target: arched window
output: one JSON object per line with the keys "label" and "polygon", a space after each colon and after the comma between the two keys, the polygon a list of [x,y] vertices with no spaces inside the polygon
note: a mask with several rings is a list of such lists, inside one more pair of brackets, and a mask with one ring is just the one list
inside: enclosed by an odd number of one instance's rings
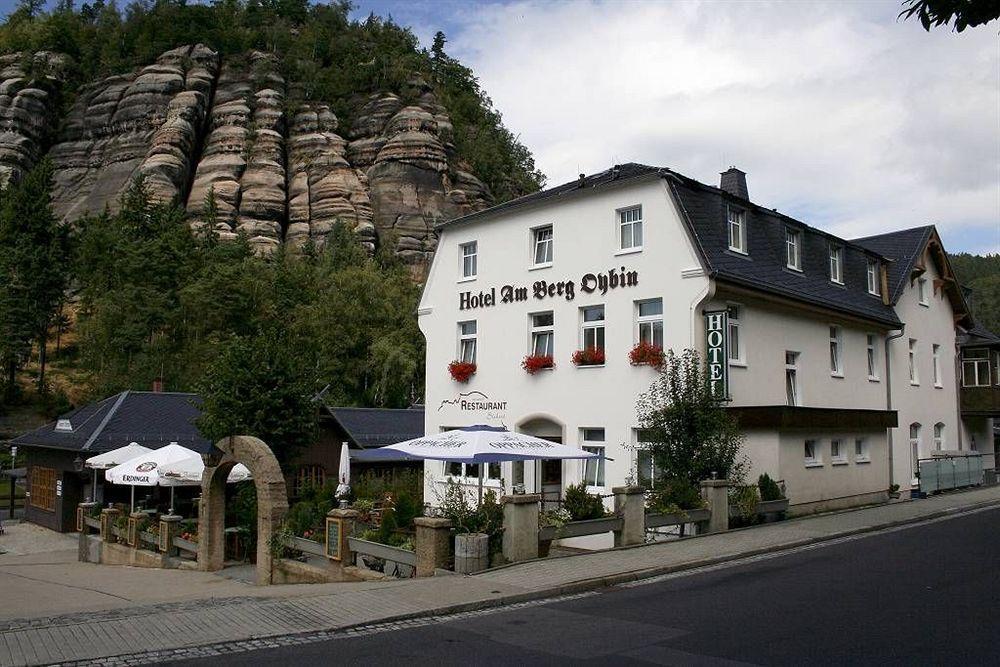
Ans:
{"label": "arched window", "polygon": [[293,497],[300,497],[309,490],[315,488],[322,488],[325,483],[325,469],[319,465],[312,464],[300,466],[297,470],[293,482]]}
{"label": "arched window", "polygon": [[939,451],[945,449],[945,436],[944,431],[945,427],[944,423],[939,422],[934,425],[934,449]]}
{"label": "arched window", "polygon": [[921,425],[918,423],[912,423],[909,428],[909,437],[911,461],[911,467],[915,477],[919,470],[918,465],[920,449],[920,433]]}

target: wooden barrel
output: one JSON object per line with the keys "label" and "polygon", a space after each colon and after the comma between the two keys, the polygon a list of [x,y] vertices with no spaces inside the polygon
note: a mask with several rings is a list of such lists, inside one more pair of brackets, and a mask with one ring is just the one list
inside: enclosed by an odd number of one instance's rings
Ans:
{"label": "wooden barrel", "polygon": [[455,572],[463,574],[470,574],[489,568],[489,548],[488,535],[480,533],[471,533],[469,534],[458,534],[455,538]]}

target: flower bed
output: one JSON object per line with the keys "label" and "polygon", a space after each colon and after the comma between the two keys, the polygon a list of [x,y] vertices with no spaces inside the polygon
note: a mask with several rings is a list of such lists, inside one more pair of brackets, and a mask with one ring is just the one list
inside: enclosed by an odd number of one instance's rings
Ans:
{"label": "flower bed", "polygon": [[646,342],[638,342],[629,353],[629,358],[631,365],[635,366],[642,365],[647,365],[656,368],[662,367],[664,360],[664,353],[662,347]]}
{"label": "flower bed", "polygon": [[578,366],[596,366],[605,364],[605,352],[602,348],[589,347],[582,350],[578,350],[573,353],[572,362]]}
{"label": "flower bed", "polygon": [[522,362],[522,368],[529,374],[533,375],[540,370],[554,368],[555,366],[552,355],[526,355]]}
{"label": "flower bed", "polygon": [[461,383],[466,383],[476,373],[477,367],[476,363],[457,361],[451,361],[448,367],[450,375],[454,381]]}

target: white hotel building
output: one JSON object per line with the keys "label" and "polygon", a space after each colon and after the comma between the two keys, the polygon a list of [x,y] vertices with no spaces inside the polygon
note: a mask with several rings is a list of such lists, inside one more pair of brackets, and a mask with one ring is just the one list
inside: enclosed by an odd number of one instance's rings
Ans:
{"label": "white hotel building", "polygon": [[[933,227],[851,241],[842,239],[749,201],[744,173],[732,168],[722,175],[721,187],[708,186],[666,169],[628,164],[444,223],[419,308],[419,324],[427,339],[426,432],[485,422],[603,452],[603,463],[573,461],[491,465],[485,472],[487,486],[520,484],[553,497],[568,485],[584,481],[597,494],[632,479],[646,483],[653,473],[636,417],[636,401],[657,376],[652,367],[630,364],[630,350],[643,341],[679,352],[690,347],[706,353],[706,313],[726,312],[729,408],[741,422],[753,481],[763,471],[784,482],[793,511],[802,512],[881,500],[892,482],[909,488],[915,457],[931,456],[932,450],[992,449],[992,416],[996,413],[997,339],[986,365],[993,402],[964,423],[959,397],[960,346],[974,326]],[[470,486],[479,483],[475,467],[427,462],[426,500],[435,502],[448,478]],[[465,384],[452,379],[448,365],[455,360],[475,362],[476,372]],[[555,366],[528,374],[521,363],[528,354],[551,355]],[[575,365],[573,352],[594,347],[604,350],[603,364]]]}

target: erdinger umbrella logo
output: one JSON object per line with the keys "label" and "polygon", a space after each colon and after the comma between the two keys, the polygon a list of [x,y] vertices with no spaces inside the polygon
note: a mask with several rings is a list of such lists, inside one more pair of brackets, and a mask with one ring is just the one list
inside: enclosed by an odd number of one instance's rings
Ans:
{"label": "erdinger umbrella logo", "polygon": [[146,462],[141,464],[136,467],[136,471],[141,473],[153,471],[157,468],[157,462]]}
{"label": "erdinger umbrella logo", "polygon": [[453,399],[443,399],[438,408],[438,413],[450,406],[456,408],[462,412],[476,415],[480,418],[494,419],[503,422],[508,405],[507,401],[495,400],[479,390],[457,394]]}

